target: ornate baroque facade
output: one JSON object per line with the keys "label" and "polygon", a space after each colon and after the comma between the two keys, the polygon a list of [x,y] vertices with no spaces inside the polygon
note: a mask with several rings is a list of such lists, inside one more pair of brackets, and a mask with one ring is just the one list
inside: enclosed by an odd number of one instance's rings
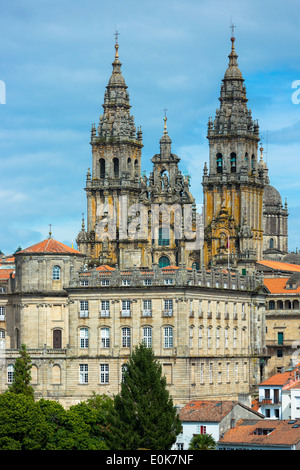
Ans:
{"label": "ornate baroque facade", "polygon": [[[153,169],[148,178],[141,173],[142,131],[136,128],[130,111],[129,96],[121,70],[117,42],[112,72],[104,97],[103,112],[97,128],[94,124],[91,131],[92,169],[88,170],[85,189],[87,198],[87,227],[84,220],[77,238],[77,250],[63,245],[51,237],[15,254],[15,273],[0,296],[1,371],[0,392],[6,389],[13,377],[13,364],[22,343],[26,345],[32,359],[32,381],[37,397],[54,398],[67,406],[90,397],[93,392],[114,395],[120,391],[123,370],[133,347],[143,341],[153,348],[167,378],[167,384],[176,405],[181,406],[194,398],[239,399],[249,404],[251,395],[262,379],[267,356],[265,344],[265,295],[262,291],[263,278],[255,269],[255,261],[262,258],[264,249],[263,214],[270,212],[264,203],[264,190],[268,183],[266,166],[262,159],[257,163],[258,126],[248,109],[244,81],[237,65],[237,58],[232,37],[232,49],[221,89],[220,104],[214,122],[210,119],[208,124],[209,168],[205,166],[203,179],[204,203],[204,220],[197,214],[195,201],[190,191],[189,177],[183,175],[179,167],[180,158],[172,153],[166,118],[159,153],[152,157]],[[279,248],[283,252],[288,248],[283,243]]]}

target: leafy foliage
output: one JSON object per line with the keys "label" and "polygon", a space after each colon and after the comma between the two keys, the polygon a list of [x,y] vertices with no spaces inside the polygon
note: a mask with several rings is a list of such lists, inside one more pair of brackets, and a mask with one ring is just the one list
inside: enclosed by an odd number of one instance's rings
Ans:
{"label": "leafy foliage", "polygon": [[16,359],[14,367],[14,377],[13,382],[10,386],[10,391],[14,393],[20,393],[29,396],[33,398],[34,394],[33,388],[30,386],[31,378],[31,367],[32,369],[31,360],[29,354],[27,353],[26,346],[22,345],[19,352],[20,356]]}
{"label": "leafy foliage", "polygon": [[214,450],[216,447],[216,442],[210,434],[200,434],[193,436],[193,437],[190,442],[189,446],[189,450]]}

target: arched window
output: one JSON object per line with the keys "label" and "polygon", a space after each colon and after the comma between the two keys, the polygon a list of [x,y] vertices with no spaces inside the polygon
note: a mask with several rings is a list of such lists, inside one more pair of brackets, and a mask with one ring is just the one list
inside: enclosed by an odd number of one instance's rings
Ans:
{"label": "arched window", "polygon": [[9,364],[7,368],[7,382],[8,384],[12,384],[14,379],[14,366],[13,364]]}
{"label": "arched window", "polygon": [[231,173],[236,173],[236,155],[235,153],[231,153],[230,158],[231,169]]}
{"label": "arched window", "polygon": [[135,176],[136,176],[138,175],[139,165],[137,158],[134,163]]}
{"label": "arched window", "polygon": [[165,327],[164,330],[164,348],[172,348],[173,346],[173,327]]}
{"label": "arched window", "polygon": [[89,344],[89,332],[88,328],[81,328],[80,331],[80,348],[88,348]]}
{"label": "arched window", "polygon": [[152,347],[152,328],[150,327],[144,327],[143,330],[143,342],[146,347]]}
{"label": "arched window", "polygon": [[251,164],[252,172],[254,170],[255,164],[255,156],[256,155],[252,154],[251,160]]}
{"label": "arched window", "polygon": [[128,348],[131,347],[131,332],[130,328],[126,327],[122,328],[122,347]]}
{"label": "arched window", "polygon": [[52,274],[52,279],[55,280],[60,280],[60,271],[61,271],[60,267],[56,265],[56,266],[53,267]]}
{"label": "arched window", "polygon": [[163,256],[159,258],[159,267],[162,268],[170,265],[170,261],[168,257],[167,256]]}
{"label": "arched window", "polygon": [[223,160],[222,155],[223,154],[219,153],[218,152],[216,161],[217,165],[217,173],[222,173],[223,171]]}
{"label": "arched window", "polygon": [[60,384],[61,382],[61,369],[59,365],[58,364],[54,364],[52,368],[51,374],[51,378],[52,384]]}
{"label": "arched window", "polygon": [[269,247],[270,249],[274,248],[274,240],[272,237],[269,241]]}
{"label": "arched window", "polygon": [[5,349],[5,330],[0,330],[0,349]]}
{"label": "arched window", "polygon": [[101,347],[104,348],[109,348],[110,344],[110,332],[109,328],[101,328],[100,334],[101,338]]}
{"label": "arched window", "polygon": [[102,178],[102,180],[105,176],[105,161],[102,157],[99,161],[100,167],[100,178]]}
{"label": "arched window", "polygon": [[270,300],[269,303],[269,310],[274,310],[275,308],[275,304],[274,300]]}
{"label": "arched window", "polygon": [[119,176],[119,160],[118,158],[114,158],[113,161],[113,173],[115,178],[118,178]]}

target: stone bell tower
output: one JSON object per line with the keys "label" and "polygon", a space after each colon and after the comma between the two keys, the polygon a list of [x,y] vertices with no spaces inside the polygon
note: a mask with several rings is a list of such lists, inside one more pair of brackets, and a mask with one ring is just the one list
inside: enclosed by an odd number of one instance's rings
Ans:
{"label": "stone bell tower", "polygon": [[220,97],[220,106],[216,111],[215,119],[209,118],[207,137],[209,141],[209,167],[205,164],[202,184],[204,195],[204,262],[207,267],[217,265],[229,266],[239,268],[245,271],[254,269],[254,262],[262,258],[263,248],[263,197],[265,182],[264,168],[258,162],[259,127],[257,121],[252,120],[251,111],[247,106],[246,89],[242,75],[237,62],[237,55],[235,49],[235,39],[232,34],[231,41],[231,51],[229,55],[229,64],[222,81]]}
{"label": "stone bell tower", "polygon": [[100,118],[98,127],[92,126],[91,133],[92,159],[92,171],[88,170],[85,189],[87,197],[87,228],[85,229],[84,222],[77,238],[78,249],[86,255],[92,263],[113,265],[120,264],[120,253],[128,247],[129,252],[132,241],[128,240],[126,229],[128,220],[128,209],[138,201],[139,189],[139,184],[141,176],[141,150],[143,146],[141,129],[136,130],[133,117],[130,113],[129,95],[125,81],[121,71],[121,64],[118,51],[119,47],[116,33],[115,55],[112,73],[105,91],[103,109],[103,114]]}

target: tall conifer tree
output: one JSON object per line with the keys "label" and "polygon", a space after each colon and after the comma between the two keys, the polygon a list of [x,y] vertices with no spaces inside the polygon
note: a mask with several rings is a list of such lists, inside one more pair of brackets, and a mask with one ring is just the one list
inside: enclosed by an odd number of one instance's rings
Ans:
{"label": "tall conifer tree", "polygon": [[166,387],[166,380],[162,373],[161,364],[155,359],[151,348],[141,344],[133,351],[126,366],[121,387],[121,392],[114,398],[114,411],[111,421],[110,448],[116,450],[135,450],[140,449],[163,450],[170,449],[181,429],[181,424],[172,400]]}

